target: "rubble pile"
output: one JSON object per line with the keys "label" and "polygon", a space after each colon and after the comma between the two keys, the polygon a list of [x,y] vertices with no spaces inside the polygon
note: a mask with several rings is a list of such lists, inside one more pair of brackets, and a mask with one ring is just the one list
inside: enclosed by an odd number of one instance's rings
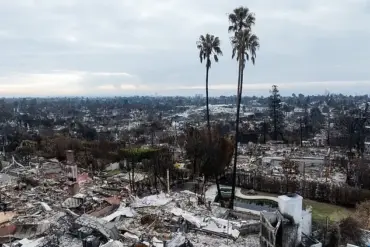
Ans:
{"label": "rubble pile", "polygon": [[256,220],[247,220],[229,216],[229,210],[210,203],[202,205],[199,196],[189,191],[184,191],[167,194],[161,193],[147,196],[140,198],[131,193],[125,174],[119,174],[109,177],[103,175],[99,176],[93,176],[80,169],[75,180],[71,180],[61,163],[54,160],[35,163],[25,166],[18,163],[13,160],[3,170],[1,175],[8,178],[1,181],[0,190],[2,210],[0,214],[0,242],[3,246],[42,247],[66,246],[70,247],[85,246],[102,246],[109,247],[120,246],[165,246],[169,247],[190,246],[259,246],[258,232],[247,235],[243,234],[243,229],[251,223],[255,224]]}
{"label": "rubble pile", "polygon": [[[337,165],[337,159],[346,158],[340,151],[325,147],[312,147],[302,146],[304,147],[291,146],[280,144],[257,144],[249,143],[247,144],[242,144],[238,147],[240,155],[239,154],[237,166],[238,171],[246,173],[259,173],[269,177],[275,178],[284,177],[283,166],[282,168],[281,163],[286,157],[298,164],[299,173],[297,177],[303,180],[303,174],[305,180],[328,182],[340,184],[346,181],[345,171]],[[231,168],[229,168],[229,172],[231,172]]]}

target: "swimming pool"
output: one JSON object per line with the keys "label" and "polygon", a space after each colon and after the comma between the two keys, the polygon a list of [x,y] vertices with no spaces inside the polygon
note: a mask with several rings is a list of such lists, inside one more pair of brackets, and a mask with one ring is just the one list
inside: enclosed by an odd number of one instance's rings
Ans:
{"label": "swimming pool", "polygon": [[248,199],[240,198],[236,197],[234,201],[234,206],[250,210],[259,211],[265,211],[272,212],[278,209],[278,202],[272,200],[264,199]]}

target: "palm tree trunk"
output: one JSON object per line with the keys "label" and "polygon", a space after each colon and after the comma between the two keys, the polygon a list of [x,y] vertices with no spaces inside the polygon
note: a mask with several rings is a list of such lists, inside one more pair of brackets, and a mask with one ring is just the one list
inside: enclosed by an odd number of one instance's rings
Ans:
{"label": "palm tree trunk", "polygon": [[210,138],[210,129],[211,129],[210,125],[210,121],[209,106],[209,97],[208,82],[209,68],[208,63],[209,65],[209,60],[208,58],[206,69],[206,106],[207,122],[208,134]]}
{"label": "palm tree trunk", "polygon": [[[208,57],[207,61],[206,72],[206,106],[207,116],[207,120],[208,138],[209,144],[210,146],[212,142],[211,131],[210,121],[209,104],[209,93],[208,86],[209,70],[209,66],[210,62]],[[220,201],[222,198],[218,177],[218,173],[215,175],[216,179],[216,184],[218,193],[218,197]]]}
{"label": "palm tree trunk", "polygon": [[276,103],[274,102],[273,110],[274,118],[274,140],[277,141],[277,116],[278,118],[276,111]]}
{"label": "palm tree trunk", "polygon": [[235,194],[236,180],[236,169],[237,161],[238,141],[239,130],[240,114],[240,109],[242,92],[243,72],[243,59],[242,57],[239,61],[239,69],[238,82],[237,103],[236,125],[235,138],[234,159],[233,171],[232,184],[232,192],[230,201],[229,206],[230,209],[233,209],[234,205]]}

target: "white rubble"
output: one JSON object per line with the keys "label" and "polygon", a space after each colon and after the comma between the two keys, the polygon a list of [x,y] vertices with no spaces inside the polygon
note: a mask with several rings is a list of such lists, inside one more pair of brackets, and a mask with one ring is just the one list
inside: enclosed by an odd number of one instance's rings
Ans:
{"label": "white rubble", "polygon": [[100,247],[124,247],[124,245],[119,241],[109,240],[111,241],[109,241],[105,244]]}
{"label": "white rubble", "polygon": [[135,198],[135,200],[131,205],[131,207],[135,208],[148,207],[155,207],[162,206],[168,203],[173,199],[169,197],[168,197],[163,193],[161,193],[157,195],[152,195],[139,199],[141,198]]}
{"label": "white rubble", "polygon": [[127,207],[122,207],[122,204],[116,211],[109,215],[103,218],[105,220],[109,222],[120,216],[124,216],[130,218],[134,217],[136,214],[136,213],[133,208]]}
{"label": "white rubble", "polygon": [[171,213],[177,216],[181,216],[182,217],[187,221],[198,228],[199,228],[206,225],[203,222],[202,224],[202,220],[194,216],[190,213],[185,211],[180,208],[173,208],[171,211]]}

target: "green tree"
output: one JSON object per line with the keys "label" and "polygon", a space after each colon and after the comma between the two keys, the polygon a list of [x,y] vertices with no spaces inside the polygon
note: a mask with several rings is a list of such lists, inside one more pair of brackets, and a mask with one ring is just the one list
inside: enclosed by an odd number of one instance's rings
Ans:
{"label": "green tree", "polygon": [[262,123],[261,121],[257,127],[262,136],[262,140],[261,140],[263,144],[266,144],[268,134],[270,127],[270,123],[268,122],[264,119]]}
{"label": "green tree", "polygon": [[364,110],[357,110],[359,109],[352,110],[347,113],[343,113],[338,116],[336,120],[335,128],[341,133],[342,141],[343,139],[342,145],[347,145],[349,152],[352,148],[356,149],[359,156],[362,156],[364,151],[365,139],[366,135],[365,134],[366,131],[365,126],[368,119],[368,104]]}
{"label": "green tree", "polygon": [[244,7],[241,7],[234,9],[233,13],[229,14],[228,18],[230,24],[228,30],[234,34],[231,39],[232,49],[232,58],[236,57],[236,59],[238,62],[238,75],[237,98],[236,130],[235,138],[234,155],[233,176],[232,193],[231,197],[230,208],[233,208],[233,203],[235,196],[236,174],[237,155],[238,143],[239,128],[240,114],[240,108],[242,95],[243,77],[244,70],[246,62],[247,61],[251,60],[253,64],[255,64],[256,52],[259,47],[259,40],[257,36],[252,33],[252,27],[255,23],[255,17],[254,13],[250,12],[248,8]]}
{"label": "green tree", "polygon": [[294,107],[291,106],[287,104],[283,104],[282,107],[283,112],[285,112],[287,114],[294,110]]}
{"label": "green tree", "polygon": [[328,114],[330,111],[329,107],[326,105],[324,107],[323,105],[322,112]]}
{"label": "green tree", "polygon": [[215,35],[206,34],[204,37],[202,34],[196,44],[198,49],[199,49],[199,56],[201,64],[205,59],[206,63],[206,104],[207,124],[208,130],[210,133],[210,124],[209,103],[209,92],[208,88],[209,82],[208,84],[209,74],[209,70],[211,67],[211,56],[213,55],[215,62],[218,62],[218,56],[222,55],[222,52],[220,46],[220,42],[219,38],[214,36]]}
{"label": "green tree", "polygon": [[308,95],[306,98],[305,96],[303,103],[302,103],[304,111],[304,115],[303,120],[304,128],[305,132],[304,133],[306,138],[309,138],[309,136],[312,132],[312,126],[311,121],[309,113],[310,98]]}
{"label": "green tree", "polygon": [[281,98],[278,88],[275,84],[272,87],[271,94],[269,98],[269,111],[270,117],[272,121],[273,131],[273,139],[276,141],[278,137],[278,134],[282,135],[284,124],[284,114],[282,109]]}
{"label": "green tree", "polygon": [[315,107],[311,109],[310,113],[310,117],[313,129],[315,130],[313,131],[317,131],[321,129],[325,121],[325,119],[324,115],[323,115],[318,107]]}

